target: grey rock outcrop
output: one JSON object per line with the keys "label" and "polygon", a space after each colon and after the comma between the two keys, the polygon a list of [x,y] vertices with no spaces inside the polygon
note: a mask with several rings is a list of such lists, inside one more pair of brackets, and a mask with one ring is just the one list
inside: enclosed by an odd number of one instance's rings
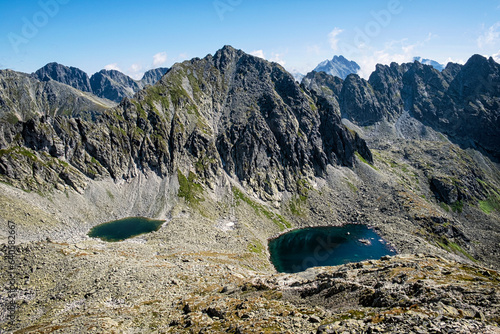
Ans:
{"label": "grey rock outcrop", "polygon": [[144,73],[143,78],[142,76],[141,83],[144,88],[147,85],[153,85],[157,83],[161,78],[169,69],[160,67],[161,68],[152,69]]}
{"label": "grey rock outcrop", "polygon": [[131,97],[142,88],[142,85],[128,76],[116,70],[102,70],[92,75],[90,82],[93,94],[119,103],[124,97]]}
{"label": "grey rock outcrop", "polygon": [[91,119],[113,105],[110,101],[99,98],[89,93],[83,92],[67,85],[53,80],[45,81],[41,81],[30,75],[9,70],[2,70],[0,73],[0,118],[8,121],[14,123],[18,121],[25,121],[36,115],[55,116],[61,116],[82,117],[87,119]]}

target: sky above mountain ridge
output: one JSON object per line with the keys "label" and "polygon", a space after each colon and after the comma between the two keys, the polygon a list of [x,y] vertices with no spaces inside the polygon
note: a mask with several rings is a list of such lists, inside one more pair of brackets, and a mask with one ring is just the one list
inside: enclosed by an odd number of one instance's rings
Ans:
{"label": "sky above mountain ridge", "polygon": [[141,2],[128,0],[89,1],[73,0],[27,0],[22,2],[0,1],[0,67],[30,73],[53,61],[69,66],[75,66],[91,74],[103,69],[117,69],[139,80],[148,68],[168,67],[177,62],[214,53],[224,45],[231,45],[247,52],[281,64],[290,71],[309,72],[321,62],[338,54],[361,65],[361,76],[366,77],[374,70],[377,63],[408,62],[415,56],[432,59],[445,64],[450,61],[463,63],[474,54],[490,55],[500,62],[500,0],[486,0],[478,2],[462,1],[391,0],[377,1],[362,0],[354,2],[330,0],[309,1],[215,0],[166,1],[150,0]]}

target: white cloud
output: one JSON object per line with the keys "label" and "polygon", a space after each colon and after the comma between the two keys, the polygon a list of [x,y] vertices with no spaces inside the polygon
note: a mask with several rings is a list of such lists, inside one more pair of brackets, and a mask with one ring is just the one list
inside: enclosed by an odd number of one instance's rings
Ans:
{"label": "white cloud", "polygon": [[425,42],[428,42],[435,38],[438,38],[439,36],[430,32],[428,35],[428,36],[425,40]]}
{"label": "white cloud", "polygon": [[142,70],[142,66],[139,64],[132,64],[129,70],[133,72],[137,72]]}
{"label": "white cloud", "polygon": [[500,63],[500,49],[496,54],[492,55],[492,58],[498,63]]}
{"label": "white cloud", "polygon": [[286,62],[283,58],[284,54],[280,53],[272,53],[270,58],[269,56],[269,58],[265,56],[265,54],[263,50],[255,50],[249,53],[251,54],[251,55],[277,63],[281,65],[281,66],[285,66]]}
{"label": "white cloud", "polygon": [[445,65],[451,62],[453,63],[462,64],[462,65],[466,63],[465,62],[463,59],[458,59],[458,60],[451,57],[448,57],[445,63],[444,63]]}
{"label": "white cloud", "polygon": [[162,52],[155,54],[153,57],[153,65],[154,67],[158,67],[165,63],[166,62],[168,57],[166,52]]}
{"label": "white cloud", "polygon": [[283,54],[275,53],[273,53],[271,58],[269,60],[277,63],[281,65],[281,66],[285,66],[286,62],[283,59]]}
{"label": "white cloud", "polygon": [[266,59],[266,58],[264,54],[263,50],[255,50],[249,53],[252,55],[260,58]]}
{"label": "white cloud", "polygon": [[134,63],[136,64],[132,64],[128,70],[127,75],[128,75],[134,79],[136,80],[140,80],[142,77],[144,73],[143,66],[138,63]]}
{"label": "white cloud", "polygon": [[187,57],[189,57],[187,53],[181,53],[178,55],[178,59],[181,60],[185,60],[189,58]]}
{"label": "white cloud", "polygon": [[118,65],[117,63],[111,63],[113,64],[109,64],[104,67],[105,70],[112,70],[121,71],[121,70]]}
{"label": "white cloud", "polygon": [[342,33],[344,31],[336,26],[328,35],[328,39],[330,46],[333,51],[337,51],[338,49],[338,44],[339,42],[338,35]]}
{"label": "white cloud", "polygon": [[415,55],[415,49],[423,44],[421,41],[413,44],[407,44],[407,38],[399,41],[392,41],[386,44],[382,50],[377,50],[373,48],[365,48],[363,54],[357,62],[361,69],[357,74],[366,79],[367,79],[375,69],[377,64],[390,64],[391,62],[402,63],[412,62]]}
{"label": "white cloud", "polygon": [[[429,33],[424,40],[422,40],[411,43],[407,38],[399,40],[394,40],[386,43],[382,49],[376,49],[373,47],[366,45],[358,49],[360,54],[359,58],[355,59],[361,69],[357,74],[366,79],[367,79],[376,68],[376,64],[384,64],[388,65],[392,62],[401,63],[413,62],[413,58],[419,54],[419,50],[434,38],[438,36],[431,33]],[[463,61],[454,61],[463,64]]]}
{"label": "white cloud", "polygon": [[308,45],[306,49],[308,54],[319,55],[322,53],[321,47],[318,45]]}
{"label": "white cloud", "polygon": [[495,44],[500,42],[500,22],[497,22],[486,30],[482,35],[478,37],[477,42],[477,43],[480,48],[484,48],[486,46],[490,46],[495,45]]}

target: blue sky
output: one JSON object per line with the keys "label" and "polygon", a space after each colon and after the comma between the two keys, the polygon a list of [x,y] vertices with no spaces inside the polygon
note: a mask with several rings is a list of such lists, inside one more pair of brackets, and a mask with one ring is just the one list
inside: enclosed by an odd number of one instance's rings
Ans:
{"label": "blue sky", "polygon": [[360,64],[365,77],[373,70],[376,63],[405,62],[417,55],[444,63],[450,61],[463,62],[476,53],[495,57],[500,62],[500,0],[463,1],[391,0],[328,1],[318,0],[303,1],[289,0],[186,0],[182,1],[150,0],[137,1],[125,0],[22,0],[18,1],[0,0],[0,69],[8,68],[30,73],[52,61],[80,68],[90,75],[104,68],[115,68],[138,79],[148,69],[161,66],[170,66],[176,62],[214,53],[226,44],[280,63],[290,71],[308,72],[322,61],[339,54]]}

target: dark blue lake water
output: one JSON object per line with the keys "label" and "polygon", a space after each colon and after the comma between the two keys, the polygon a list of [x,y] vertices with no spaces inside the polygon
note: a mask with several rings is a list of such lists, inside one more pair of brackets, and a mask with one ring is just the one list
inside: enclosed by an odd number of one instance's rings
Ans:
{"label": "dark blue lake water", "polygon": [[388,245],[381,238],[376,232],[365,225],[350,224],[339,227],[318,227],[295,230],[282,235],[275,239],[269,241],[269,250],[271,257],[271,261],[278,272],[290,273],[294,273],[306,270],[307,268],[321,266],[333,266],[353,262],[357,262],[369,259],[378,259],[385,255],[394,255],[395,251]]}
{"label": "dark blue lake water", "polygon": [[156,220],[140,217],[131,217],[123,219],[109,222],[98,225],[92,228],[88,234],[89,237],[94,237],[99,238],[105,241],[112,242],[122,241],[129,238],[139,235],[152,232],[158,230],[165,221],[163,220]]}

